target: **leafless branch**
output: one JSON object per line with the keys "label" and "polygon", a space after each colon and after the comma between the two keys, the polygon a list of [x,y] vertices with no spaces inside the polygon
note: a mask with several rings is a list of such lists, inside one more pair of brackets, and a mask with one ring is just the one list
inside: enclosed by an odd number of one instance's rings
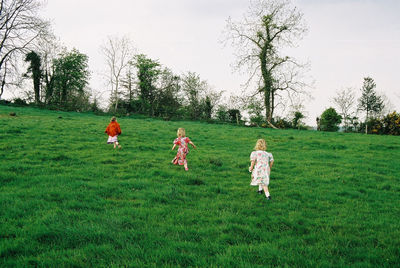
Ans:
{"label": "leafless branch", "polygon": [[0,95],[4,92],[4,88],[9,84],[10,86],[12,82],[7,82],[7,77],[11,75],[12,76],[14,71],[10,69],[8,71],[3,69],[11,68],[6,64],[13,55],[21,54],[25,54],[34,47],[34,41],[48,33],[49,29],[49,23],[39,17],[38,12],[41,6],[41,3],[35,0],[2,0],[0,8],[0,71],[1,75],[0,79],[4,85]]}
{"label": "leafless branch", "polygon": [[306,65],[299,63],[294,59],[288,56],[281,56],[280,54],[283,47],[290,47],[295,45],[297,41],[301,39],[307,29],[303,21],[303,14],[293,7],[290,0],[252,0],[249,9],[240,22],[235,22],[230,18],[227,20],[225,44],[230,43],[235,49],[236,62],[234,66],[236,70],[245,70],[249,77],[243,85],[248,89],[252,84],[256,84],[257,91],[251,94],[254,96],[261,91],[265,96],[265,105],[267,120],[271,121],[275,105],[283,105],[280,100],[276,101],[276,98],[281,98],[278,91],[286,91],[290,94],[298,94],[306,92],[307,83],[302,80],[302,71]]}
{"label": "leafless branch", "polygon": [[105,58],[107,69],[107,74],[106,76],[108,81],[111,86],[111,93],[115,101],[115,111],[117,108],[119,99],[118,94],[123,73],[125,72],[129,65],[133,57],[134,53],[134,49],[128,37],[113,37],[109,36],[106,42],[101,48],[102,53]]}

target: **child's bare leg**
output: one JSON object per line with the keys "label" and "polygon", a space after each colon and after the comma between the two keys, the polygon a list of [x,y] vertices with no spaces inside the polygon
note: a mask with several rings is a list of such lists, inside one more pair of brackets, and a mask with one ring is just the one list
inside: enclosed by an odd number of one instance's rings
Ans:
{"label": "child's bare leg", "polygon": [[268,187],[269,186],[263,185],[263,187],[266,198],[270,199],[270,195]]}
{"label": "child's bare leg", "polygon": [[120,150],[121,148],[121,144],[120,146],[119,142],[116,142],[116,146],[117,145]]}
{"label": "child's bare leg", "polygon": [[263,188],[261,184],[258,184],[258,194],[262,194],[263,190]]}
{"label": "child's bare leg", "polygon": [[116,147],[117,142],[112,143],[114,144],[114,150]]}
{"label": "child's bare leg", "polygon": [[188,171],[188,167],[186,159],[184,162],[184,167],[186,171]]}

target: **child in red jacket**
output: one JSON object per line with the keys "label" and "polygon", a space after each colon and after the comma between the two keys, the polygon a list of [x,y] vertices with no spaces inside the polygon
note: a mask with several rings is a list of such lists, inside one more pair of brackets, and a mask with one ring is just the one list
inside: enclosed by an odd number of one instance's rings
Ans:
{"label": "child in red jacket", "polygon": [[111,120],[110,124],[107,127],[105,131],[109,136],[108,140],[107,141],[108,144],[114,144],[114,149],[115,149],[117,145],[119,149],[121,146],[118,142],[118,135],[122,134],[121,133],[121,129],[119,123],[117,123],[116,117],[112,117]]}

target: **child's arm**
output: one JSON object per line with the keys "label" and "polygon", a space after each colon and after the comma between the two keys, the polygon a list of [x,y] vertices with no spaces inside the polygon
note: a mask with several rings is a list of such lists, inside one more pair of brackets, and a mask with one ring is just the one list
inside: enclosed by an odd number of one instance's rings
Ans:
{"label": "child's arm", "polygon": [[274,163],[274,159],[272,154],[270,154],[269,159],[269,172],[270,172],[272,167]]}
{"label": "child's arm", "polygon": [[176,144],[174,144],[171,150],[173,151],[176,147]]}
{"label": "child's arm", "polygon": [[193,146],[194,149],[196,149],[196,147],[192,141],[189,141],[189,144]]}
{"label": "child's arm", "polygon": [[251,166],[249,168],[249,172],[252,172],[254,167],[255,161],[251,161]]}

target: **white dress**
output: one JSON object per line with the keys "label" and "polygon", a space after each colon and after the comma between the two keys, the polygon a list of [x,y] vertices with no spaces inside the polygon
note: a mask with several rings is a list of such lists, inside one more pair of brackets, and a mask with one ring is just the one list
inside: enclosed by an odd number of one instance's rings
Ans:
{"label": "white dress", "polygon": [[250,156],[250,161],[255,161],[255,164],[253,168],[252,175],[251,174],[252,179],[250,185],[256,186],[262,184],[260,185],[264,185],[268,186],[269,185],[270,173],[270,162],[274,161],[272,154],[264,151],[259,150],[257,151],[253,151]]}
{"label": "white dress", "polygon": [[107,143],[110,144],[115,143],[113,142],[118,142],[118,135],[111,137],[110,135],[108,138]]}

